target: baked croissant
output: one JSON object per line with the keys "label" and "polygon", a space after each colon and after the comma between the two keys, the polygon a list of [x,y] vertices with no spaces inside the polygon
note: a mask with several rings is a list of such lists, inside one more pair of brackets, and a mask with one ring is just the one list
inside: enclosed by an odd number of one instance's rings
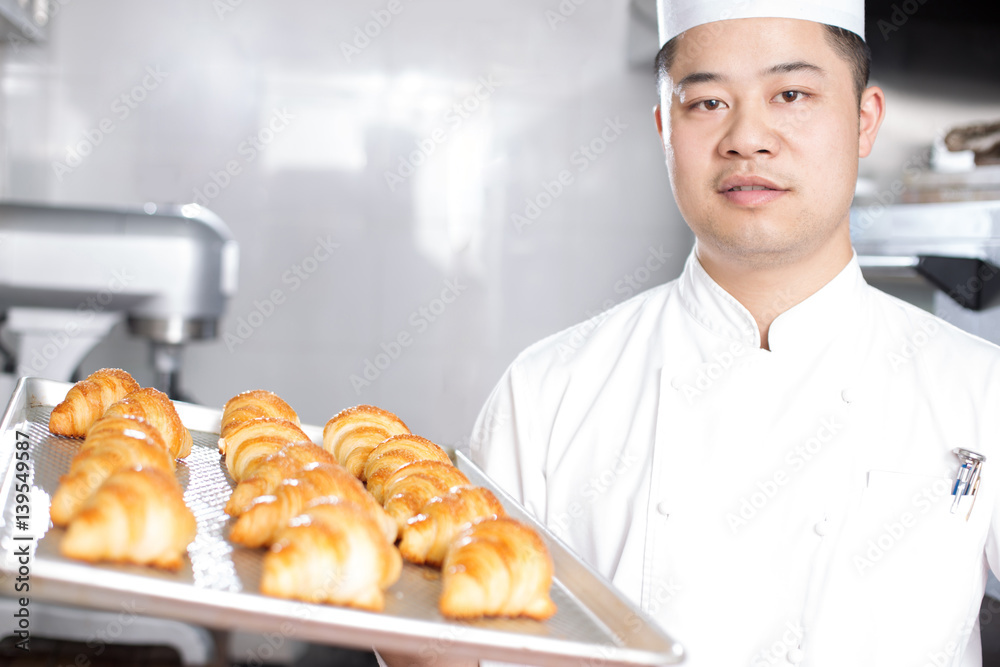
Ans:
{"label": "baked croissant", "polygon": [[440,567],[450,544],[459,533],[473,523],[506,515],[502,505],[488,489],[472,486],[461,486],[442,496],[431,500],[402,527],[399,549],[403,557],[410,562]]}
{"label": "baked croissant", "polygon": [[126,371],[119,369],[100,369],[72,386],[63,401],[54,407],[50,415],[49,429],[54,434],[72,437],[83,437],[89,428],[104,412],[108,406],[141,387]]}
{"label": "baked croissant", "polygon": [[233,491],[224,511],[231,516],[239,516],[257,497],[273,493],[281,484],[283,480],[289,478],[306,469],[309,465],[319,463],[336,464],[335,458],[320,446],[309,442],[287,444],[278,451],[263,459],[259,458]]}
{"label": "baked croissant", "polygon": [[442,569],[442,591],[439,601],[440,612],[446,617],[456,619],[470,619],[484,616],[527,617],[541,621],[553,615],[557,609],[549,595],[553,574],[553,564],[544,543],[533,529],[510,518],[479,521],[466,529],[452,544],[447,553]]}
{"label": "baked croissant", "polygon": [[258,497],[239,517],[230,531],[230,541],[248,547],[268,546],[273,543],[281,529],[285,527],[290,519],[302,512],[309,502],[321,497],[329,496],[357,504],[369,514],[380,527],[386,541],[391,544],[395,541],[398,530],[396,524],[365,490],[360,481],[338,464],[316,464],[286,480],[271,495]]}
{"label": "baked croissant", "polygon": [[240,482],[255,463],[278,451],[287,444],[295,442],[310,442],[309,438],[298,425],[288,420],[277,418],[259,418],[239,423],[224,441],[220,440],[220,452],[225,456],[227,468],[234,479]]}
{"label": "baked croissant", "polygon": [[265,417],[278,418],[290,421],[297,425],[301,425],[298,417],[294,410],[282,399],[272,392],[265,390],[253,390],[240,393],[229,400],[224,406],[221,420],[220,439],[225,439],[237,425],[248,420]]}
{"label": "baked croissant", "polygon": [[364,474],[368,491],[381,503],[385,502],[383,491],[385,481],[397,470],[406,464],[421,460],[434,460],[450,464],[449,456],[441,447],[422,437],[408,434],[391,437],[376,446],[369,455],[365,465]]}
{"label": "baked croissant", "polygon": [[385,501],[384,506],[386,511],[396,522],[400,531],[408,520],[417,514],[432,498],[445,495],[454,487],[471,483],[464,474],[451,464],[438,461],[419,461],[403,466],[387,479],[384,488]]}
{"label": "baked croissant", "polygon": [[328,421],[324,428],[323,447],[329,452],[354,475],[364,482],[364,466],[370,453],[376,445],[393,435],[406,434],[410,432],[405,423],[392,413],[370,405],[359,405],[342,411]]}
{"label": "baked croissant", "polygon": [[153,468],[122,470],[112,475],[87,502],[70,523],[60,547],[63,556],[92,562],[104,561],[150,565],[173,570],[178,568],[189,544],[194,540],[197,529],[195,518],[184,502],[183,491],[172,474]]}
{"label": "baked croissant", "polygon": [[312,603],[328,603],[378,611],[384,608],[384,590],[397,581],[401,573],[402,563],[398,550],[384,538],[378,527],[361,508],[350,502],[324,502],[310,506],[305,513],[294,518],[279,533],[275,542],[264,558],[260,590],[267,595],[297,599]]}
{"label": "baked croissant", "polygon": [[111,417],[98,420],[91,428],[83,445],[71,463],[69,472],[60,479],[60,484],[52,498],[50,516],[55,525],[64,526],[70,522],[87,499],[114,473],[139,466],[156,468],[170,474],[174,472],[175,462],[163,443],[157,431],[145,423],[131,418]]}
{"label": "baked croissant", "polygon": [[158,429],[172,456],[182,458],[190,454],[192,443],[192,436],[182,422],[172,402],[166,394],[152,387],[147,387],[133,392],[108,407],[105,416],[117,416],[140,417]]}
{"label": "baked croissant", "polygon": [[[141,439],[148,439],[154,442],[168,453],[168,449],[159,430],[152,424],[140,417],[108,415],[100,418],[89,428],[77,454],[80,455],[88,449],[103,442],[105,437],[123,435]],[[173,458],[170,466],[174,466]]]}

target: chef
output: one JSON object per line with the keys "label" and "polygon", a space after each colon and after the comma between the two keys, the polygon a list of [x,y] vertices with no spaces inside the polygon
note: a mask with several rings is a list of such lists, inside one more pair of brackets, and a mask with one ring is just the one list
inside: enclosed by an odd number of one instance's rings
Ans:
{"label": "chef", "polygon": [[480,414],[471,446],[474,460],[684,646],[691,667],[782,665],[878,666],[981,665],[978,611],[988,569],[1000,566],[996,504],[1000,467],[1000,350],[865,284],[850,239],[848,218],[860,159],[869,155],[885,113],[884,93],[868,85],[863,1],[660,0],[659,104],[654,110],[674,198],[697,240],[679,279],[642,293],[597,318],[537,343],[516,357]]}

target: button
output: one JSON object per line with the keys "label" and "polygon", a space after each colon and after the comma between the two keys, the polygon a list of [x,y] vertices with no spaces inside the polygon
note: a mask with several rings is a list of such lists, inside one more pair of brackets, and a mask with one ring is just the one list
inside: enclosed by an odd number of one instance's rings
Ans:
{"label": "button", "polygon": [[657,512],[665,517],[669,516],[669,507],[667,501],[660,501],[656,507]]}
{"label": "button", "polygon": [[850,403],[854,402],[855,398],[854,392],[849,388],[843,390],[841,394],[842,400],[846,403],[850,404]]}
{"label": "button", "polygon": [[824,536],[828,534],[829,530],[829,520],[824,519],[815,524],[814,529],[817,535]]}
{"label": "button", "polygon": [[794,664],[798,664],[802,661],[804,657],[804,653],[801,649],[797,647],[793,647],[788,651],[786,655],[786,659],[789,663]]}
{"label": "button", "polygon": [[671,378],[670,385],[674,390],[678,390],[681,388],[682,384],[681,378],[678,376]]}

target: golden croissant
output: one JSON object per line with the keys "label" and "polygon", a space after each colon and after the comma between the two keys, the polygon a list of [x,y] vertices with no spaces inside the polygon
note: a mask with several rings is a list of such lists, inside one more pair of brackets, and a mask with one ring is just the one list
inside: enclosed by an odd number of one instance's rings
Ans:
{"label": "golden croissant", "polygon": [[399,549],[403,557],[411,562],[440,567],[445,557],[448,548],[456,536],[473,523],[506,515],[501,504],[488,489],[472,486],[461,486],[442,496],[431,500],[402,528]]}
{"label": "golden croissant", "polygon": [[275,542],[264,558],[260,589],[266,595],[297,599],[312,603],[328,603],[378,611],[384,608],[384,590],[397,581],[401,573],[402,561],[396,548],[385,540],[380,530],[367,513],[355,504],[343,501],[314,504],[305,513],[292,519],[287,527],[280,531]]}
{"label": "golden croissant", "polygon": [[338,464],[316,464],[286,480],[271,495],[258,497],[239,517],[230,531],[230,541],[248,547],[258,547],[270,545],[292,517],[302,512],[309,502],[322,497],[334,497],[341,500],[355,503],[367,512],[380,527],[386,541],[393,544],[397,535],[397,525],[365,490],[359,480]]}
{"label": "golden croissant", "polygon": [[126,371],[119,369],[101,369],[93,373],[83,380],[74,384],[69,390],[64,400],[54,407],[50,415],[49,428],[52,433],[72,437],[83,437],[91,425],[100,417],[108,407],[128,394],[139,389],[139,385]]}
{"label": "golden croissant", "polygon": [[221,451],[225,456],[226,465],[231,475],[237,482],[241,481],[248,475],[255,465],[289,444],[297,442],[310,442],[308,436],[293,422],[279,418],[259,418],[244,422],[235,427],[226,440],[220,440]]}
{"label": "golden croissant", "polygon": [[284,419],[292,422],[297,425],[301,425],[297,414],[285,401],[272,392],[265,390],[252,390],[240,393],[229,400],[224,406],[221,421],[220,438],[224,439],[242,422],[258,418],[267,417]]}
{"label": "golden croissant", "polygon": [[334,457],[315,443],[289,443],[276,452],[262,459],[257,460],[233,491],[224,511],[231,516],[239,516],[259,496],[271,494],[278,488],[284,479],[291,478],[312,464],[319,463],[336,464]]}
{"label": "golden croissant", "polygon": [[533,529],[510,518],[479,521],[466,529],[452,544],[447,553],[442,569],[442,591],[439,601],[440,612],[447,618],[468,619],[486,616],[525,617],[543,621],[557,610],[549,595],[553,574],[553,564],[544,543]]}
{"label": "golden croissant", "polygon": [[364,470],[364,476],[368,490],[380,504],[385,502],[383,491],[385,481],[402,466],[420,460],[434,460],[450,464],[449,456],[441,447],[422,437],[409,434],[404,434],[391,437],[376,446],[369,455]]}
{"label": "golden croissant", "polygon": [[71,463],[69,472],[60,479],[60,483],[52,498],[50,514],[54,525],[63,526],[69,523],[88,498],[114,473],[139,466],[156,468],[173,475],[175,462],[163,443],[157,431],[144,422],[131,418],[111,417],[101,419],[92,426],[83,445]]}
{"label": "golden croissant", "polygon": [[370,405],[360,405],[342,411],[328,421],[324,428],[323,439],[323,447],[329,452],[354,475],[364,482],[364,468],[369,454],[378,444],[393,435],[408,434],[410,431],[402,421],[392,413]]}
{"label": "golden croissant", "polygon": [[436,461],[418,461],[403,466],[387,479],[384,488],[385,501],[384,506],[386,511],[396,522],[399,530],[433,498],[447,494],[453,487],[469,484],[469,480],[453,464]]}
{"label": "golden croissant", "polygon": [[192,436],[182,422],[172,402],[166,394],[152,387],[147,387],[133,392],[108,407],[105,416],[119,416],[140,417],[158,429],[172,456],[182,458],[190,454],[192,443]]}
{"label": "golden croissant", "polygon": [[153,468],[143,468],[120,471],[112,475],[87,502],[70,523],[61,543],[61,553],[65,556],[90,562],[105,561],[150,565],[173,570],[178,568],[189,544],[194,540],[197,529],[195,518],[184,502],[183,491],[172,474]]}

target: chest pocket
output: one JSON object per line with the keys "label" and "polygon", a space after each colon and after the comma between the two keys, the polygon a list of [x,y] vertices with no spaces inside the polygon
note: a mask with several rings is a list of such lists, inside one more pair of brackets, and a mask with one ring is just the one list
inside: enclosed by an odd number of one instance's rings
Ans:
{"label": "chest pocket", "polygon": [[893,664],[920,664],[960,636],[971,633],[983,579],[983,546],[989,522],[989,502],[979,497],[967,522],[972,496],[962,497],[954,514],[951,510],[953,478],[875,470],[868,473],[867,484],[857,504],[846,515],[825,585],[824,606],[830,605],[820,614],[827,622],[822,633],[829,640],[845,636],[868,638],[877,646],[879,636],[906,638],[905,648],[894,642]]}

